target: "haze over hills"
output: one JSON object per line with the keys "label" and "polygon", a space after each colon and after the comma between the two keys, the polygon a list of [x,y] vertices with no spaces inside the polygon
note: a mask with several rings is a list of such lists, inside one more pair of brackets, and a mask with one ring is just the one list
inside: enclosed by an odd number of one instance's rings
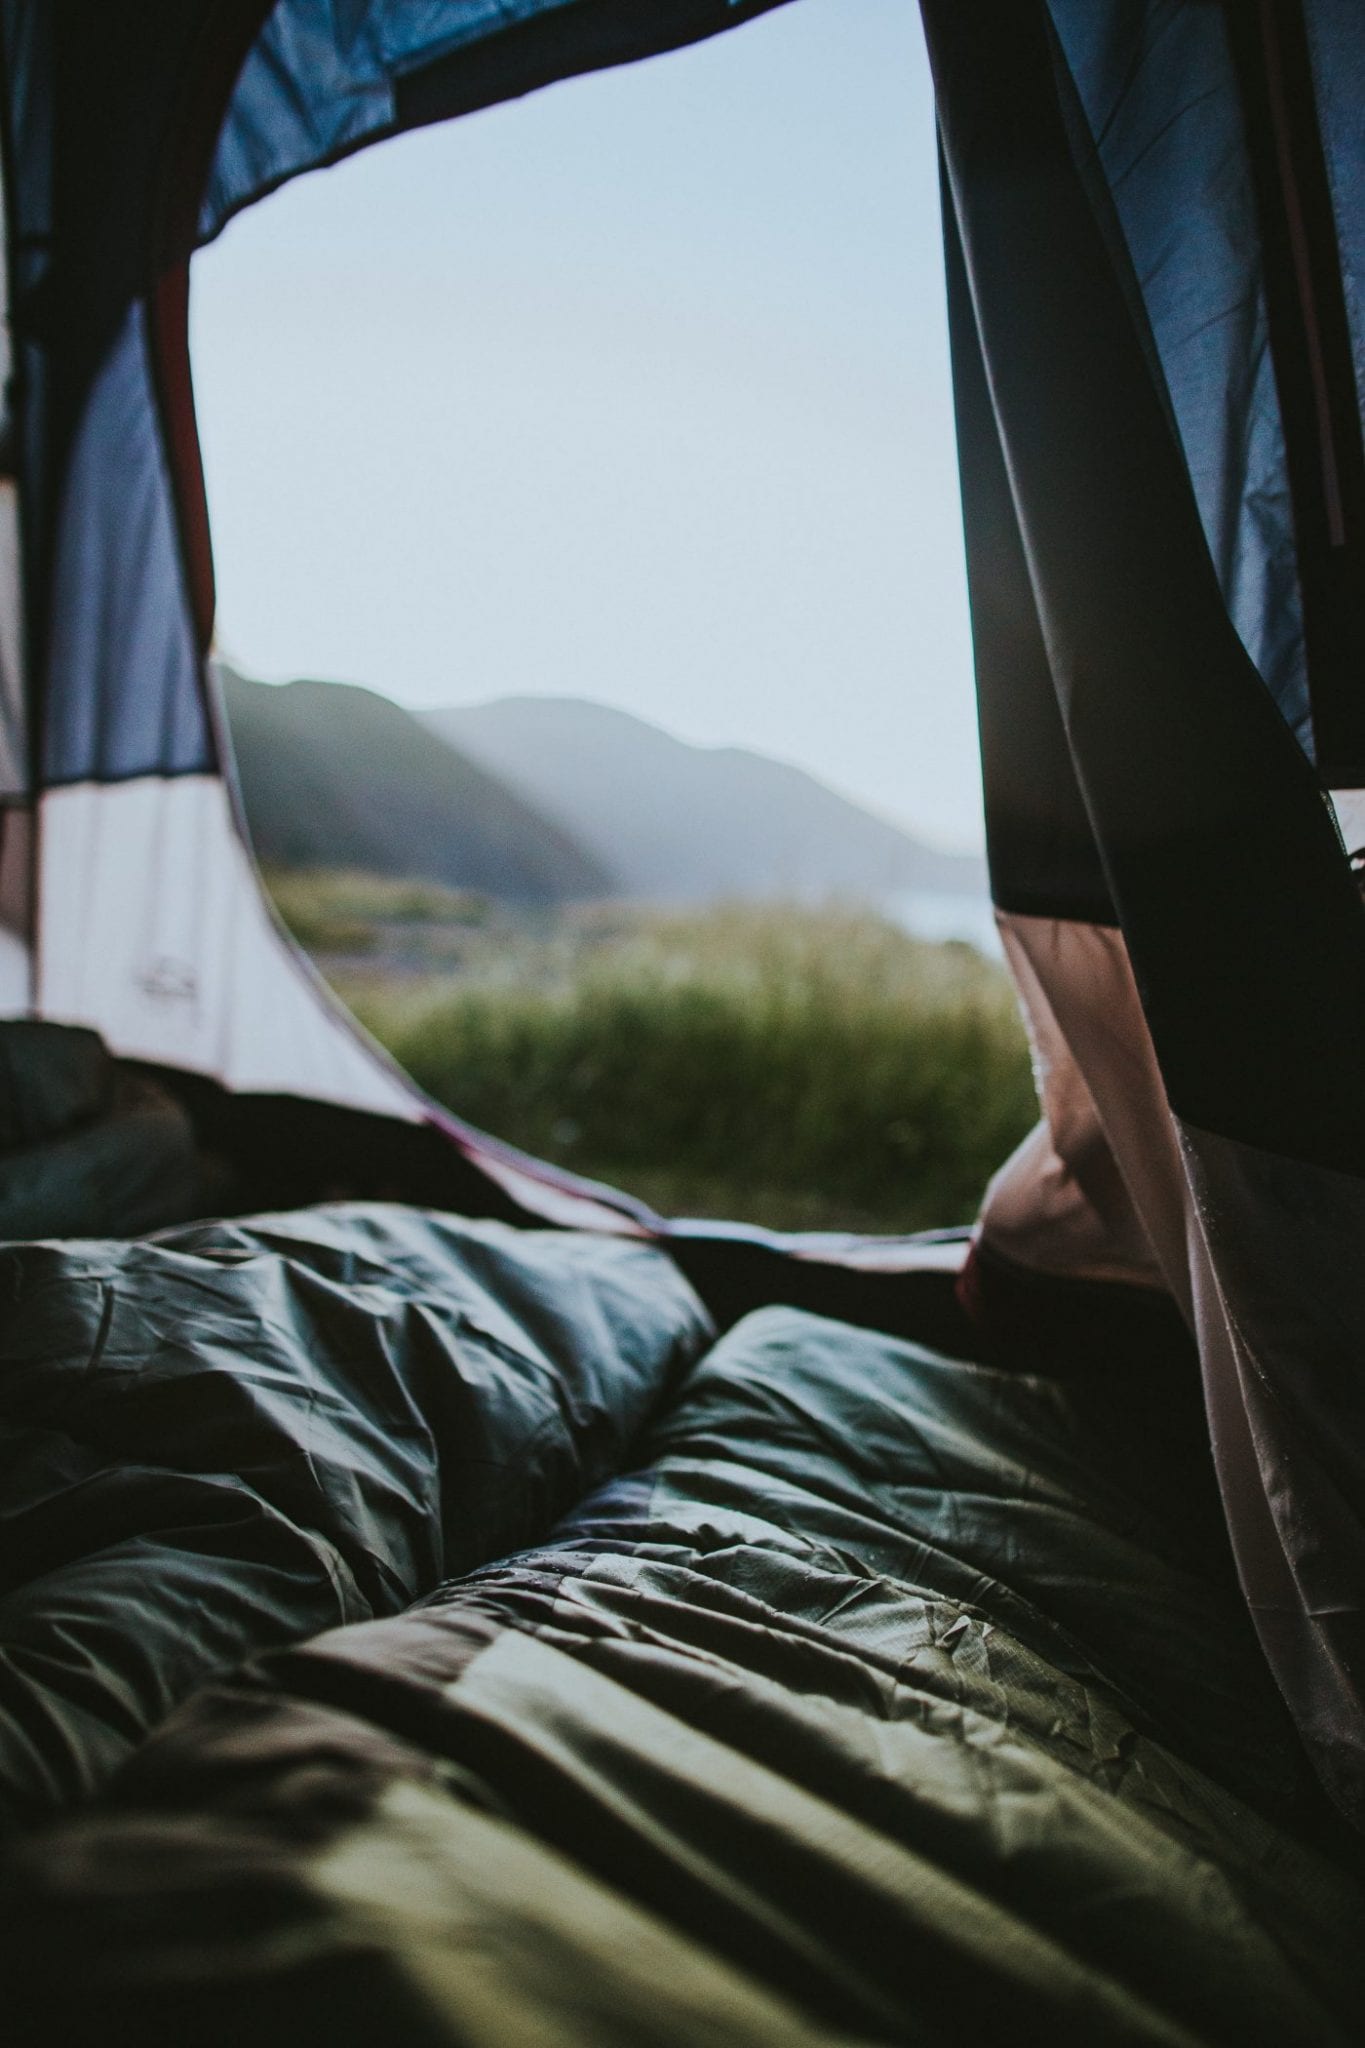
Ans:
{"label": "haze over hills", "polygon": [[251,682],[219,663],[243,801],[258,859],[288,867],[356,868],[394,877],[435,880],[513,901],[546,904],[613,893],[615,877],[575,837],[453,746],[442,743],[408,713],[378,694],[353,686],[306,680],[275,686]]}
{"label": "haze over hills", "polygon": [[614,875],[621,893],[659,902],[698,902],[720,897],[881,898],[893,893],[918,891],[985,896],[985,866],[979,857],[938,852],[840,795],[800,769],[745,749],[695,747],[628,713],[581,699],[519,696],[422,715],[428,727],[492,773],[568,832]]}
{"label": "haze over hills", "polygon": [[984,865],[978,858],[935,851],[794,767],[744,749],[691,747],[638,717],[583,700],[524,696],[417,717],[368,689],[318,681],[262,685],[220,665],[244,805],[258,858],[289,868],[350,868],[474,889],[504,900],[542,905],[616,895],[667,904],[696,904],[727,897],[880,900],[903,891],[984,896]]}

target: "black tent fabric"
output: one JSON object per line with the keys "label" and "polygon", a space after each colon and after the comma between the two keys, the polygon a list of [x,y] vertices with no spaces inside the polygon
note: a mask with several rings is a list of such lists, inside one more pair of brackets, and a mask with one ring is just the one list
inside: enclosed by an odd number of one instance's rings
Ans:
{"label": "black tent fabric", "polygon": [[[1168,272],[1189,272],[1183,244],[1227,239],[1255,296],[1272,272],[1270,236],[1256,233],[1249,149],[1222,159],[1214,201],[1161,211],[1175,245],[1155,264],[1126,219],[1156,160],[1187,153],[1167,136],[1195,127],[1194,157],[1216,145],[1217,122],[1190,109],[1231,105],[1245,138],[1266,106],[1242,92],[1227,23],[1215,10],[1133,11],[1110,23],[1110,98],[1098,136],[1085,116],[1060,10],[1018,5],[965,10],[926,6],[946,166],[966,501],[993,838],[993,884],[1051,1079],[1054,1148],[1034,1146],[988,1197],[983,1226],[1032,1260],[1151,1271],[1181,1301],[1198,1333],[1216,1458],[1244,1586],[1273,1667],[1341,1805],[1365,1819],[1365,1442],[1343,1342],[1365,1313],[1358,1282],[1365,1094],[1354,1021],[1365,1001],[1365,915],[1290,692],[1255,664],[1217,577],[1181,405],[1206,422],[1215,408],[1186,367],[1208,294],[1225,331],[1244,317],[1216,263],[1182,295],[1173,349]],[[1359,468],[1358,406],[1352,443],[1336,447],[1341,552],[1354,546],[1352,462]],[[1217,49],[1196,71],[1168,68],[1187,36],[1211,34]],[[1216,378],[1249,446],[1253,420],[1225,361]],[[1273,38],[1258,47],[1269,77],[1284,86],[1282,52]],[[1277,633],[1293,615],[1266,588],[1258,603]],[[1264,408],[1286,441],[1294,413],[1267,391]],[[1313,535],[1293,505],[1304,590]],[[1028,754],[1013,757],[1015,705]],[[1244,478],[1237,501],[1260,505]]]}

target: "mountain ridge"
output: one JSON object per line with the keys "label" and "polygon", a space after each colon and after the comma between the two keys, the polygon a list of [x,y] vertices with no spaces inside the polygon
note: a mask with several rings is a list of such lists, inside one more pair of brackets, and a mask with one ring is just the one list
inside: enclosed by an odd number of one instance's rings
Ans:
{"label": "mountain ridge", "polygon": [[941,852],[836,791],[806,770],[747,747],[695,747],[636,715],[586,699],[520,695],[420,714],[428,727],[495,774],[576,837],[617,874],[626,893],[667,902],[697,902],[721,896],[874,897],[918,889],[982,896],[986,888],[984,862],[977,856]]}
{"label": "mountain ridge", "polygon": [[257,683],[219,662],[245,815],[259,859],[283,867],[351,867],[397,878],[435,881],[530,905],[619,896],[668,905],[698,905],[724,898],[879,901],[914,891],[982,897],[986,890],[984,861],[934,849],[794,765],[742,746],[697,747],[630,713],[586,699],[521,695],[417,715],[359,685],[304,679],[279,685]]}
{"label": "mountain ridge", "polygon": [[359,686],[303,679],[280,685],[257,683],[218,663],[246,820],[258,859],[286,867],[352,867],[398,878],[426,879],[516,901],[543,905],[613,893],[614,877],[569,834],[449,743],[434,745],[428,730],[389,699]]}

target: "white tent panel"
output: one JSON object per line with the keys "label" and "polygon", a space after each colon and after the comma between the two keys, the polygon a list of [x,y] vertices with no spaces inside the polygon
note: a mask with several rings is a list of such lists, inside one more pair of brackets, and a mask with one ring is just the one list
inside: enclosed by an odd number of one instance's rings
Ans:
{"label": "white tent panel", "polygon": [[1351,789],[1331,791],[1331,801],[1339,830],[1348,853],[1352,855],[1365,848],[1365,790]]}
{"label": "white tent panel", "polygon": [[236,830],[225,785],[213,775],[69,785],[46,793],[42,801],[39,858],[38,1013],[52,1020],[94,1026],[116,1054],[213,1076],[236,1091],[295,1094],[418,1121],[422,1106],[399,1074],[336,1008],[275,924],[262,897],[254,866]]}
{"label": "white tent panel", "polygon": [[26,944],[12,932],[0,925],[0,1019],[29,1015],[31,987],[31,954]]}

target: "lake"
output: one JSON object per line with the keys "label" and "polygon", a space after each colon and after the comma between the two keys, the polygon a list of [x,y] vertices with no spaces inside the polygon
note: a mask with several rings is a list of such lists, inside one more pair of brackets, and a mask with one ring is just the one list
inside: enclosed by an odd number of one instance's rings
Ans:
{"label": "lake", "polygon": [[967,941],[992,958],[1000,958],[1002,950],[991,904],[988,897],[938,891],[903,891],[892,894],[885,901],[885,912],[903,929],[915,936],[930,940],[962,939]]}

